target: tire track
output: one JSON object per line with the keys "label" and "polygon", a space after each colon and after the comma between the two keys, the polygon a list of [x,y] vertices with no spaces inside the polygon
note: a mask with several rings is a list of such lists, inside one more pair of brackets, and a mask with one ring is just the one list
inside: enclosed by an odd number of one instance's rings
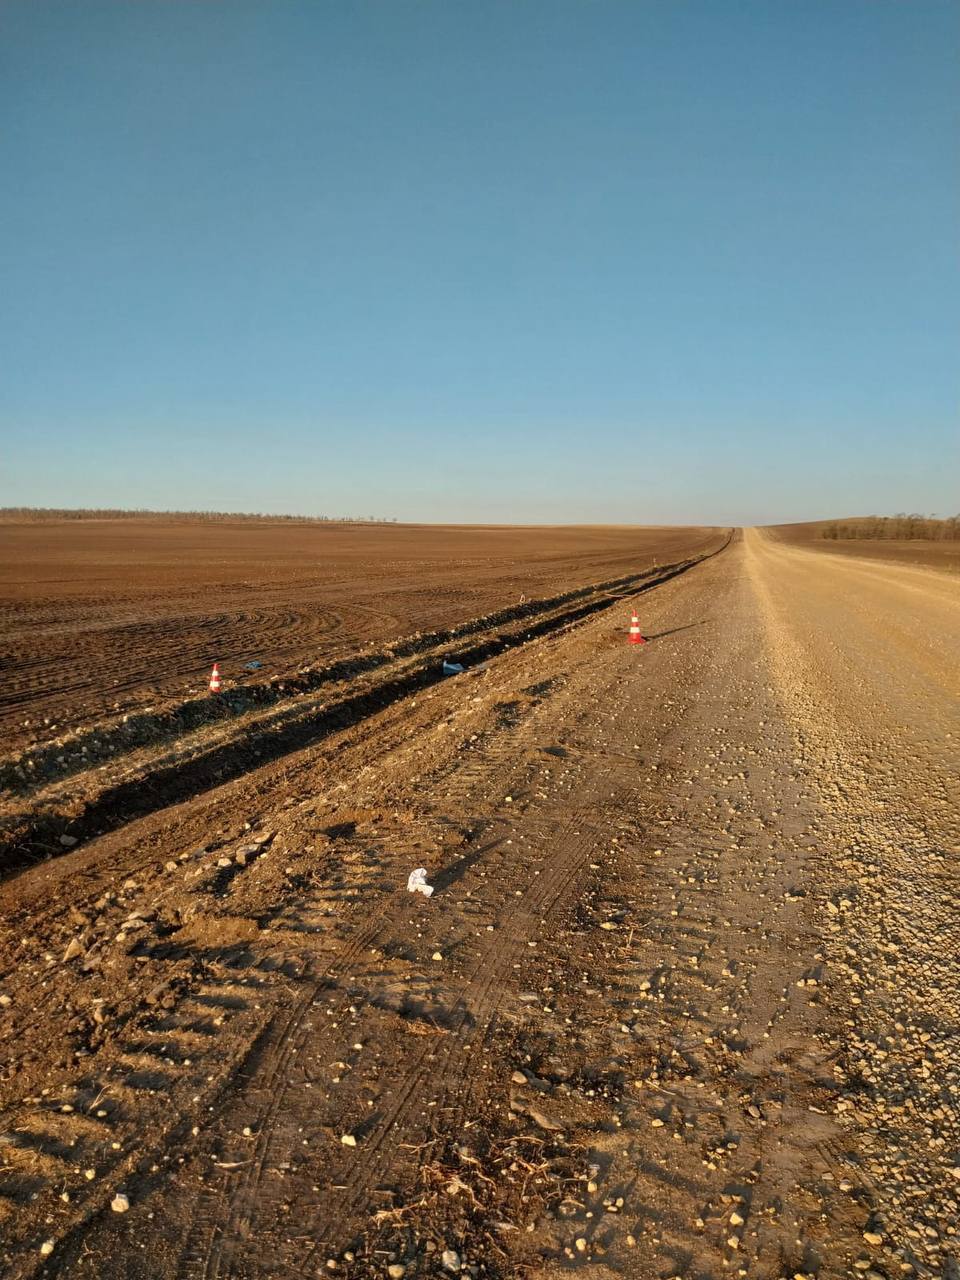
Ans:
{"label": "tire track", "polygon": [[[596,849],[596,841],[611,813],[622,806],[624,794],[610,795],[609,784],[616,769],[628,769],[632,762],[628,756],[591,774],[591,792],[571,814],[549,808],[535,820],[542,834],[546,830],[554,853],[544,871],[533,879],[518,904],[510,906],[510,932],[485,943],[455,986],[444,986],[444,1003],[462,1011],[433,1055],[419,1050],[394,1088],[395,1101],[364,1140],[362,1164],[357,1162],[339,1190],[337,1218],[303,1219],[317,1243],[303,1265],[309,1265],[328,1243],[343,1238],[344,1222],[361,1215],[372,1191],[397,1162],[399,1144],[419,1127],[416,1118],[424,1090],[452,1111],[451,1124],[455,1130],[467,1114],[480,1071],[479,1058],[471,1051],[490,1037],[502,998],[505,980],[527,945],[556,913],[569,907],[569,894]],[[480,757],[456,765],[433,792],[432,810],[438,815],[453,807],[475,809],[492,815],[474,834],[478,841],[503,820],[503,806],[493,798],[506,787],[518,794],[524,790],[530,771],[542,766],[543,757],[530,755],[536,736],[554,738],[547,726],[530,723],[544,704],[530,698],[518,723],[501,724],[484,743]],[[264,1205],[264,1160],[258,1160],[240,1195],[234,1195],[226,1235],[233,1243],[224,1249],[218,1244],[209,1255],[203,1280],[234,1274],[233,1266],[242,1266],[239,1224],[249,1221],[253,1208]],[[285,1087],[281,1101],[263,1121],[270,1130],[263,1149],[291,1150],[300,1117]],[[373,940],[382,947],[392,939],[386,927],[364,938],[349,961],[337,966],[344,974]],[[284,1114],[286,1132],[279,1140],[270,1119]],[[261,1091],[268,1094],[276,1084],[272,1074]],[[211,1222],[222,1221],[222,1211],[211,1215]],[[289,1061],[282,1074],[290,1083]]]}

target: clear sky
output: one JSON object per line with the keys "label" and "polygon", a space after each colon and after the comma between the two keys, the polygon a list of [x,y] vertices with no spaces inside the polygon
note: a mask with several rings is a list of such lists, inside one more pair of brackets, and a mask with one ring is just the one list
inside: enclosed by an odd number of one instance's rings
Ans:
{"label": "clear sky", "polygon": [[752,523],[879,511],[960,509],[959,5],[953,0],[385,0],[140,0],[117,4],[4,0],[0,7],[0,504],[233,509],[462,520]]}

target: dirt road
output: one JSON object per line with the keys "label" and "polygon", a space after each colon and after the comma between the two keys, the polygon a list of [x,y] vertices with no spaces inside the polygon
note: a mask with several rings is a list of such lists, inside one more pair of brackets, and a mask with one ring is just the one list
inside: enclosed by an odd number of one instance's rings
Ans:
{"label": "dirt road", "polygon": [[[819,557],[748,532],[724,551],[636,598],[650,643],[637,650],[624,644],[629,598],[516,645],[480,667],[390,702],[378,713],[180,804],[158,809],[3,885],[0,960],[0,1218],[6,1274],[84,1277],[521,1276],[649,1277],[960,1276],[960,1118],[958,1114],[960,601],[955,583],[932,572]],[[431,898],[406,893],[408,872],[422,865],[436,891]]]}

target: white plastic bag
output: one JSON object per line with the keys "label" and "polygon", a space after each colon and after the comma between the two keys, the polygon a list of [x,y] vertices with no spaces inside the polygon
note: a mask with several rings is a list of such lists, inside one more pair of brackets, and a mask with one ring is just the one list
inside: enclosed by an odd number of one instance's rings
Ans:
{"label": "white plastic bag", "polygon": [[409,874],[407,888],[409,892],[422,892],[426,897],[430,897],[434,891],[434,887],[426,882],[426,869],[421,867],[414,870]]}

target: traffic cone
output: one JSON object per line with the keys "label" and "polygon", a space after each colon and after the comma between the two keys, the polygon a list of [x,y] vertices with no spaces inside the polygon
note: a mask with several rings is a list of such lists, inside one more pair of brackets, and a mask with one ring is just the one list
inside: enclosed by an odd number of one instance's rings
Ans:
{"label": "traffic cone", "polygon": [[628,636],[628,643],[632,645],[641,645],[646,643],[645,638],[641,634],[638,615],[633,611]]}
{"label": "traffic cone", "polygon": [[209,690],[213,693],[220,693],[222,683],[219,671],[218,663],[215,663],[213,667],[209,682]]}

